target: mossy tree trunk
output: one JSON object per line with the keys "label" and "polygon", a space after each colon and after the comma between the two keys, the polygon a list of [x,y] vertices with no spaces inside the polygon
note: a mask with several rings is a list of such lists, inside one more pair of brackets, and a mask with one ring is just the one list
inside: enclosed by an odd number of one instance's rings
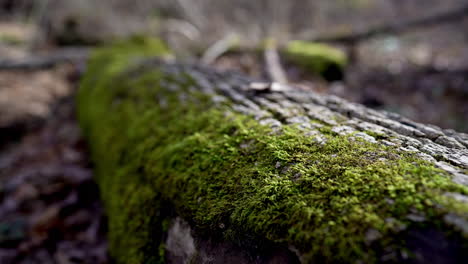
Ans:
{"label": "mossy tree trunk", "polygon": [[172,64],[149,58],[151,54],[160,55],[162,49],[140,40],[137,45],[118,44],[114,47],[97,51],[91,60],[79,93],[79,117],[96,165],[96,176],[109,217],[111,254],[121,263],[295,263],[353,263],[360,262],[455,263],[467,258],[468,219],[468,135],[413,122],[395,114],[375,111],[332,96],[323,96],[289,87],[266,86],[261,90],[255,81],[234,73],[221,73],[194,65]]}

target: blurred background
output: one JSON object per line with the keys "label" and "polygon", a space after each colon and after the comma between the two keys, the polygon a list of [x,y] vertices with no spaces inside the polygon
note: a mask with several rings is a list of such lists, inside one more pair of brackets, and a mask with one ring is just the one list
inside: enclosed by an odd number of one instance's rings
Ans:
{"label": "blurred background", "polygon": [[[333,94],[370,107],[399,113],[416,121],[468,133],[468,0],[176,0],[0,0],[0,263],[111,263],[106,250],[106,221],[99,199],[98,191],[91,178],[91,165],[75,119],[73,98],[91,48],[134,35],[147,35],[162,39],[173,52],[176,60],[205,64],[223,70],[239,71],[257,78],[286,82],[301,89],[307,89],[324,94]],[[296,56],[298,52],[314,60],[325,60],[326,70],[317,70]]]}

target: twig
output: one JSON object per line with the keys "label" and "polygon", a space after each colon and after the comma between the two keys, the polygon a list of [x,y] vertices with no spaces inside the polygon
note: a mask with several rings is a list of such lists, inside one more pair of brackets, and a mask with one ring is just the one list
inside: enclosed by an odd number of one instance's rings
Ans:
{"label": "twig", "polygon": [[46,13],[50,3],[50,0],[46,0],[40,1],[41,0],[36,0],[35,2],[34,0],[33,10],[33,14],[31,18],[30,18],[35,25],[36,29],[36,32],[30,42],[28,46],[28,50],[32,50],[33,49],[42,41],[44,37],[44,33],[42,29],[40,29],[40,25],[43,24],[43,21],[45,18]]}
{"label": "twig", "polygon": [[188,39],[192,41],[198,39],[200,35],[200,31],[191,23],[189,21],[176,19],[168,19],[167,24],[167,28],[169,32],[175,32],[182,35]]}
{"label": "twig", "polygon": [[238,37],[234,34],[228,34],[208,48],[200,59],[201,63],[208,65],[213,63],[216,59],[228,51],[237,41]]}
{"label": "twig", "polygon": [[9,60],[0,60],[0,70],[35,70],[46,69],[51,68],[57,65],[62,63],[73,62],[81,62],[87,59],[89,55],[89,48],[70,48],[51,53],[53,54],[35,56],[15,61]]}
{"label": "twig", "polygon": [[280,57],[278,53],[276,42],[275,40],[271,40],[267,42],[264,52],[265,63],[266,65],[267,71],[271,79],[275,82],[282,84],[287,84],[288,82],[285,72],[282,66],[280,61]]}

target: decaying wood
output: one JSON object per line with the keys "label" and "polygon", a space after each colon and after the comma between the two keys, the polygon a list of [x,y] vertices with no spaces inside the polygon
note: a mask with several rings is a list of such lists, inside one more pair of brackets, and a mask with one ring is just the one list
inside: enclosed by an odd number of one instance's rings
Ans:
{"label": "decaying wood", "polygon": [[[432,125],[418,123],[394,113],[374,110],[359,104],[353,103],[332,95],[320,95],[315,93],[284,85],[279,89],[270,89],[271,86],[265,85],[266,89],[251,88],[266,83],[257,81],[235,73],[219,73],[204,67],[173,64],[169,65],[164,64],[161,69],[171,75],[190,75],[196,82],[196,88],[205,93],[225,96],[236,103],[235,110],[248,115],[252,115],[262,123],[274,126],[281,126],[285,124],[305,124],[312,120],[319,120],[331,126],[339,134],[349,134],[357,132],[361,136],[370,141],[388,145],[398,145],[403,150],[416,153],[421,157],[433,163],[456,176],[456,181],[468,185],[468,176],[461,171],[468,169],[468,134],[455,132],[449,129],[442,129]],[[370,131],[380,134],[384,134],[391,139],[380,140],[364,134],[359,131]]]}
{"label": "decaying wood", "polygon": [[[156,60],[149,60],[136,69],[156,68],[163,78],[158,85],[172,93],[180,93],[180,103],[187,103],[188,91],[209,95],[215,105],[227,101],[234,112],[253,117],[260,124],[269,126],[275,131],[280,131],[282,127],[294,124],[314,141],[321,143],[327,140],[313,120],[330,127],[332,132],[341,135],[358,138],[384,146],[392,145],[403,153],[408,152],[416,155],[452,175],[452,180],[458,184],[468,186],[468,135],[461,133],[415,122],[394,113],[372,110],[361,105],[349,102],[334,96],[321,95],[276,83],[260,82],[236,73],[228,72],[222,73],[197,65],[169,64]],[[277,250],[270,251],[264,259],[258,258],[254,261],[250,258],[259,252],[245,253],[252,249],[240,248],[225,241],[215,242],[210,238],[193,236],[195,227],[189,220],[176,216],[171,221],[165,242],[167,254],[167,263],[179,263],[193,261],[200,264],[209,261],[217,263],[295,263],[302,258],[300,251],[293,247],[282,246]],[[420,253],[425,255],[425,259],[430,258],[431,254],[438,249],[438,243],[426,243],[437,238],[430,231],[416,233],[415,243],[424,245]],[[465,216],[460,216],[454,213],[446,215],[442,220],[463,234],[468,235],[468,223]],[[458,193],[445,193],[462,202],[468,202],[468,196]],[[419,217],[413,217],[415,222],[420,221]],[[448,256],[437,256],[444,260]],[[189,82],[190,87],[182,87]]]}
{"label": "decaying wood", "polygon": [[[182,65],[169,65],[161,64],[160,66],[164,72],[176,79],[184,79],[187,74],[197,82],[193,89],[198,89],[207,94],[216,95],[216,100],[223,100],[219,97],[226,97],[225,101],[235,101],[234,111],[253,116],[262,124],[267,124],[274,128],[289,124],[296,124],[302,127],[305,133],[311,133],[320,139],[320,135],[314,127],[310,125],[310,120],[318,120],[333,127],[332,131],[342,135],[352,135],[362,138],[368,141],[386,145],[398,146],[402,151],[414,153],[423,159],[433,163],[437,167],[451,174],[454,182],[468,186],[468,134],[460,133],[450,129],[442,129],[433,125],[418,123],[395,113],[374,110],[359,104],[353,103],[332,95],[320,95],[315,93],[276,83],[267,84],[263,82],[259,82],[235,73],[219,73],[203,67]],[[468,221],[459,219],[446,219],[465,231],[468,235]],[[386,136],[381,139],[373,137],[363,131],[369,131]],[[468,201],[468,196],[456,194],[459,199]],[[261,85],[265,89],[258,89]]]}

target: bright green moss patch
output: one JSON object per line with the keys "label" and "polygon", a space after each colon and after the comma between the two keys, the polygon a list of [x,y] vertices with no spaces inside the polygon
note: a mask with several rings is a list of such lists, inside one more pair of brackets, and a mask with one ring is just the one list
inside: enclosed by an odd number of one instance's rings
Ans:
{"label": "bright green moss patch", "polygon": [[[140,69],[139,73],[119,73],[127,65],[132,65],[133,52],[127,51],[131,56],[113,58],[111,50],[96,53],[79,93],[79,116],[90,145],[96,166],[96,173],[110,221],[110,245],[112,254],[121,263],[155,263],[164,261],[164,232],[169,218],[176,214],[184,218],[200,233],[219,237],[245,245],[259,243],[266,240],[291,245],[302,253],[306,261],[319,260],[323,262],[351,262],[360,259],[367,263],[376,260],[379,251],[374,249],[391,248],[404,251],[405,244],[396,234],[403,228],[411,228],[414,224],[407,216],[411,214],[422,215],[425,220],[417,225],[431,225],[440,229],[452,230],[441,219],[446,212],[468,213],[468,207],[442,195],[447,192],[468,193],[467,188],[452,183],[448,176],[428,163],[408,154],[401,154],[392,148],[328,133],[325,144],[318,144],[294,126],[285,126],[281,132],[274,132],[249,117],[232,112],[228,104],[213,106],[207,96],[191,93],[186,89],[190,84],[178,80],[180,92],[171,92],[161,87],[161,83],[176,82],[173,76],[164,75],[157,69]],[[376,235],[373,240],[369,238],[370,229]],[[186,94],[181,104],[181,93]]]}
{"label": "bright green moss patch", "polygon": [[347,64],[347,57],[345,53],[339,49],[330,46],[325,44],[301,41],[291,41],[286,47],[284,51],[287,57],[294,63],[302,67],[307,71],[318,75],[330,81],[339,80],[343,79],[344,71]]}

